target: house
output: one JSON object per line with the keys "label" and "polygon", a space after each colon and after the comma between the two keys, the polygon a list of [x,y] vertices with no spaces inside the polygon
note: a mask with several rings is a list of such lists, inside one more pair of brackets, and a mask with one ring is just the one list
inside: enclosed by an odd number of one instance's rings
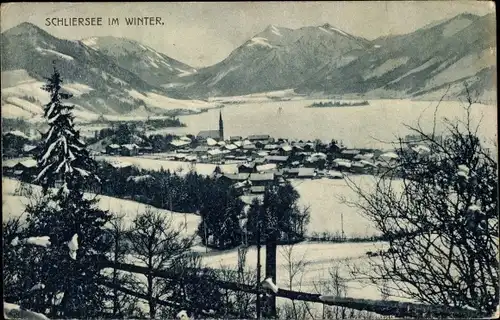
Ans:
{"label": "house", "polygon": [[279,155],[284,156],[289,156],[291,153],[293,149],[293,147],[289,145],[283,145],[278,148]]}
{"label": "house", "polygon": [[269,164],[265,164],[257,166],[256,167],[256,171],[258,172],[262,172],[266,171],[275,170],[276,168],[276,164],[268,163]]}
{"label": "house", "polygon": [[341,151],[341,154],[343,158],[351,160],[357,155],[361,152],[360,151],[355,149],[346,149]]}
{"label": "house", "polygon": [[246,152],[256,150],[257,148],[255,144],[250,144],[248,145],[249,144],[243,146],[243,150],[244,150],[248,151]]}
{"label": "house", "polygon": [[351,165],[351,171],[355,173],[366,173],[366,165],[364,163],[360,162],[352,162]]}
{"label": "house", "polygon": [[238,172],[241,173],[251,173],[256,172],[256,164],[254,163],[245,163],[238,166]]}
{"label": "house", "polygon": [[242,173],[232,174],[224,173],[218,178],[225,179],[226,179],[234,183],[237,182],[242,182],[247,181],[250,175],[249,173]]}
{"label": "house", "polygon": [[196,137],[199,140],[205,141],[206,140],[209,138],[211,138],[215,140],[219,140],[221,139],[220,132],[219,130],[205,130],[199,132]]}
{"label": "house", "polygon": [[266,163],[268,161],[264,158],[256,158],[254,161],[255,164],[257,165],[261,165]]}
{"label": "house", "polygon": [[253,186],[250,188],[250,192],[253,194],[260,194],[265,193],[265,186]]}
{"label": "house", "polygon": [[181,148],[191,144],[191,142],[189,141],[182,140],[178,139],[180,140],[174,140],[170,142],[170,145],[174,146],[176,148]]}
{"label": "house", "polygon": [[145,147],[140,147],[139,149],[139,153],[142,154],[146,154],[153,153],[154,151],[153,147],[151,146],[143,146]]}
{"label": "house", "polygon": [[28,160],[21,161],[15,164],[12,168],[14,174],[19,175],[26,178],[30,177],[36,174],[37,170],[37,161],[33,159],[26,159]]}
{"label": "house", "polygon": [[331,170],[327,173],[327,177],[331,179],[342,179],[344,178],[344,174],[342,172],[333,170]]}
{"label": "house", "polygon": [[355,155],[353,159],[356,160],[369,160],[373,158],[374,156],[374,154],[372,153],[367,153],[361,154],[362,153]]}
{"label": "house", "polygon": [[106,154],[113,155],[118,155],[120,153],[120,149],[121,149],[120,145],[116,144],[111,144],[107,146],[106,147]]}
{"label": "house", "polygon": [[284,168],[283,170],[283,174],[285,177],[292,178],[297,177],[299,172],[300,168]]}
{"label": "house", "polygon": [[299,168],[299,169],[298,173],[297,178],[307,179],[308,178],[313,178],[315,175],[315,169],[313,168]]}
{"label": "house", "polygon": [[217,146],[218,144],[216,140],[212,138],[207,138],[206,141],[205,141],[208,146]]}
{"label": "house", "polygon": [[280,155],[280,154],[279,150],[273,150],[268,154],[275,156]]}
{"label": "house", "polygon": [[272,173],[251,173],[249,179],[253,186],[264,186],[267,184],[271,183],[274,179],[274,174]]}
{"label": "house", "polygon": [[254,143],[256,147],[256,148],[261,149],[263,149],[266,145],[266,143],[261,141],[255,141]]}
{"label": "house", "polygon": [[282,164],[287,162],[289,157],[287,156],[283,156],[271,155],[264,158],[266,159],[268,163]]}
{"label": "house", "polygon": [[192,151],[196,154],[205,154],[209,151],[209,147],[207,146],[198,146]]}
{"label": "house", "polygon": [[263,141],[270,140],[270,136],[268,135],[251,135],[247,137],[248,140],[253,142],[254,141]]}
{"label": "house", "polygon": [[269,151],[274,150],[279,148],[279,145],[275,144],[268,144],[264,146],[263,149]]}
{"label": "house", "polygon": [[135,144],[125,144],[120,147],[122,147],[120,151],[121,155],[126,156],[133,156],[137,155],[139,150],[139,146]]}
{"label": "house", "polygon": [[25,144],[22,149],[22,154],[25,156],[33,156],[37,149],[37,146],[26,144]]}
{"label": "house", "polygon": [[339,169],[340,170],[348,168],[351,168],[351,164],[352,165],[350,160],[341,158],[338,158],[333,160],[333,166]]}
{"label": "house", "polygon": [[221,160],[223,157],[224,153],[219,149],[212,149],[214,150],[209,150],[207,153],[212,159],[217,160]]}
{"label": "house", "polygon": [[387,152],[385,153],[380,155],[378,158],[379,161],[389,162],[389,163],[397,160],[400,157],[394,152]]}
{"label": "house", "polygon": [[237,146],[233,144],[227,144],[226,146],[225,144],[225,149],[230,150],[228,151],[232,151],[238,149],[238,146]]}

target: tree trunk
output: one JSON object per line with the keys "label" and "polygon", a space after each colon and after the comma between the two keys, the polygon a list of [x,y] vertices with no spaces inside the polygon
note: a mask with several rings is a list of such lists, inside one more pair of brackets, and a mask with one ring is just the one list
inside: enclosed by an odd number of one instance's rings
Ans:
{"label": "tree trunk", "polygon": [[148,274],[147,279],[147,290],[148,302],[150,310],[150,319],[154,319],[156,314],[156,302],[153,296],[153,276],[150,274]]}
{"label": "tree trunk", "polygon": [[[276,263],[277,243],[276,236],[270,238],[266,244],[266,279],[270,277],[275,285],[276,283]],[[276,296],[272,293],[268,298],[266,305],[266,318],[276,318]]]}

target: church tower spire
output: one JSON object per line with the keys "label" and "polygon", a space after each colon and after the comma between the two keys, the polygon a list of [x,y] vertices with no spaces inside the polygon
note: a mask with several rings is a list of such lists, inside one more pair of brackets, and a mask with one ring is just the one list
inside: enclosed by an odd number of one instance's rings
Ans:
{"label": "church tower spire", "polygon": [[222,113],[220,110],[219,119],[219,136],[222,142],[223,140],[224,142],[224,126],[222,117]]}

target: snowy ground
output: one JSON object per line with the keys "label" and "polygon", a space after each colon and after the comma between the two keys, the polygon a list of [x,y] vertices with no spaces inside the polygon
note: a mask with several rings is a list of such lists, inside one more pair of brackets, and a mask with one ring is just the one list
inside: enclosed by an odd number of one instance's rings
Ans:
{"label": "snowy ground", "polygon": [[[375,251],[384,248],[385,244],[381,242],[359,243],[330,243],[305,242],[290,246],[284,245],[278,247],[277,265],[277,285],[290,289],[290,271],[289,264],[290,260],[294,269],[301,260],[307,263],[292,279],[291,289],[296,290],[328,294],[335,290],[331,287],[332,279],[331,272],[337,270],[346,287],[346,296],[358,298],[375,299],[381,299],[381,294],[378,288],[361,279],[354,277],[351,273],[352,268],[359,268],[368,271],[366,251]],[[312,213],[310,231],[320,231],[331,225],[336,228],[334,213],[329,218],[321,217],[321,208],[326,208],[323,202],[327,199],[336,199],[328,196],[327,191],[317,193],[313,190],[325,190],[329,184],[332,190],[346,190],[340,181],[313,180],[315,181],[294,181],[299,192],[308,191],[303,195],[310,197],[316,194],[317,198],[309,198],[305,203],[312,203],[311,208],[316,208]],[[21,215],[29,201],[25,196],[21,196],[17,191],[20,185],[19,181],[3,177],[2,181],[3,195],[3,221],[11,217]],[[209,250],[197,243],[192,250],[198,252],[202,257],[203,264],[213,268],[229,268],[236,271],[238,261],[238,250],[234,249],[225,251]],[[136,215],[144,212],[148,206],[133,201],[104,196],[99,196],[99,207],[116,215],[124,215],[126,224],[130,222]],[[199,217],[193,214],[171,213],[167,210],[153,209],[172,217],[174,225],[181,227],[187,219],[187,228],[184,234],[189,237],[195,234],[199,221]],[[257,256],[256,247],[252,246],[248,250],[246,257],[246,268],[248,272],[255,272]],[[358,218],[353,218],[352,223],[345,223],[346,233],[350,232],[354,234],[367,229],[368,221],[361,222],[362,228],[354,223]],[[261,261],[265,260],[265,248],[261,248]],[[336,208],[340,204],[336,201],[331,203],[332,208]],[[287,299],[279,299],[279,305],[285,303]],[[35,192],[39,192],[39,187],[33,186]],[[406,300],[398,297],[390,297],[394,299]],[[141,275],[137,275],[138,279],[145,278]],[[136,259],[128,261],[137,263]]]}
{"label": "snowy ground", "polygon": [[[343,230],[346,237],[374,236],[377,232],[368,219],[360,214],[358,209],[346,203],[346,201],[356,201],[360,199],[351,188],[346,180],[317,179],[313,180],[308,179],[304,180],[292,180],[292,184],[300,194],[299,206],[309,207],[311,215],[311,220],[307,230],[307,234],[327,232],[340,235]],[[149,159],[142,157],[119,157],[104,156],[96,158],[100,160],[126,162],[143,169],[156,170],[161,169],[175,171],[182,169],[182,173],[186,173],[191,169],[203,175],[208,175],[212,174],[216,166],[215,164],[191,164],[187,162]],[[352,175],[348,177],[354,184],[368,188],[374,185],[375,177],[368,175]],[[237,164],[220,165],[223,172],[233,173],[237,171]]]}
{"label": "snowy ground", "polygon": [[[172,225],[184,228],[185,221],[188,225],[185,229],[185,233],[190,235],[194,234],[198,226],[200,219],[198,215],[187,213],[183,213],[171,212],[167,210],[155,208],[134,201],[99,195],[98,198],[99,200],[98,205],[101,210],[108,210],[116,216],[124,217],[124,227],[128,226],[138,214],[144,213],[149,208],[155,211],[159,212],[172,219]],[[24,196],[20,195],[16,192],[21,184],[19,181],[7,178],[2,178],[2,196],[3,194],[2,216],[3,222],[10,217],[15,217],[22,216],[27,205],[31,203],[31,200]],[[36,194],[40,192],[40,187],[32,185],[31,186]],[[92,198],[96,196],[92,194],[87,194],[87,197]]]}
{"label": "snowy ground", "polygon": [[[216,164],[202,163],[192,163],[181,161],[176,161],[152,159],[144,157],[135,157],[113,156],[98,156],[95,160],[102,160],[110,162],[116,162],[114,161],[129,163],[141,169],[154,170],[159,170],[163,169],[182,173],[186,173],[192,170],[196,171],[199,175],[211,175],[217,166]],[[237,164],[225,164],[223,165],[219,165],[223,172],[232,173],[237,173]]]}

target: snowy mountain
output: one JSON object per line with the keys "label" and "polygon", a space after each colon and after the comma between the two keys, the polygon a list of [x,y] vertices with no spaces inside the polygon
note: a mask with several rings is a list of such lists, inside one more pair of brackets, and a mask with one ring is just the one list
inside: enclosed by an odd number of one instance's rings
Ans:
{"label": "snowy mountain", "polygon": [[133,40],[108,36],[109,37],[95,37],[82,40],[83,43],[89,47],[104,54],[123,68],[135,74],[148,83],[157,87],[176,81],[176,77],[183,76],[196,72],[196,69],[169,57],[164,54]]}
{"label": "snowy mountain", "polygon": [[481,101],[496,100],[496,57],[495,18],[493,14],[482,16],[463,14],[450,19],[433,23],[408,34],[383,37],[371,41],[351,35],[328,24],[292,29],[271,25],[232,51],[226,59],[212,66],[196,70],[136,41],[111,37],[99,37],[76,41],[59,39],[29,23],[24,23],[1,33],[2,117],[40,118],[41,106],[49,95],[40,89],[46,77],[51,74],[53,60],[61,71],[64,89],[74,94],[73,102],[80,119],[95,119],[101,114],[134,116],[177,112],[181,109],[195,111],[212,107],[214,103],[186,99],[222,96],[235,96],[290,89],[300,94],[352,95],[368,98],[402,98],[439,99],[446,89],[451,98],[463,97],[465,80]]}
{"label": "snowy mountain", "polygon": [[463,82],[467,81],[471,89],[475,91],[481,100],[495,99],[496,52],[494,15],[478,16],[470,14],[463,14],[450,19],[430,24],[409,34],[379,38],[371,41],[351,35],[328,24],[294,30],[271,25],[236,49],[223,61],[213,66],[198,70],[197,74],[186,77],[188,94],[198,96],[229,96],[284,89],[292,89],[301,94],[321,93],[339,95],[360,95],[373,98],[406,98],[439,99],[449,85],[448,95],[452,98],[463,96],[464,90]]}
{"label": "snowy mountain", "polygon": [[409,34],[380,38],[373,41],[371,46],[351,62],[341,68],[331,63],[304,81],[300,86],[299,92],[324,92],[336,94],[356,93],[378,98],[415,97],[430,99],[439,99],[449,85],[449,95],[456,97],[462,96],[465,89],[463,84],[466,80],[471,90],[476,91],[481,100],[495,99],[496,52],[495,19],[493,13],[482,17],[469,14],[462,14],[451,19],[427,26]]}
{"label": "snowy mountain", "polygon": [[295,30],[278,27],[271,25],[236,49],[223,61],[213,66],[198,70],[198,73],[185,77],[185,81],[195,83],[188,88],[189,92],[196,94],[221,95],[226,96],[291,88],[296,86],[299,80],[311,77],[324,66],[332,63],[342,65],[363,51],[369,44],[368,40],[350,35],[325,23],[321,26],[306,27]]}
{"label": "snowy mountain", "polygon": [[70,101],[76,105],[76,112],[79,118],[85,120],[95,119],[100,114],[118,115],[122,114],[133,115],[138,109],[141,113],[146,109],[149,113],[160,114],[171,112],[175,109],[198,109],[211,106],[207,103],[178,100],[167,96],[163,90],[143,80],[141,76],[121,66],[115,58],[91,47],[80,41],[70,41],[57,38],[30,23],[23,23],[2,33],[1,38],[2,53],[1,60],[2,82],[2,116],[27,118],[40,117],[42,110],[42,105],[48,101],[48,94],[40,88],[51,73],[54,63],[60,71],[64,81],[63,88],[74,95]]}

